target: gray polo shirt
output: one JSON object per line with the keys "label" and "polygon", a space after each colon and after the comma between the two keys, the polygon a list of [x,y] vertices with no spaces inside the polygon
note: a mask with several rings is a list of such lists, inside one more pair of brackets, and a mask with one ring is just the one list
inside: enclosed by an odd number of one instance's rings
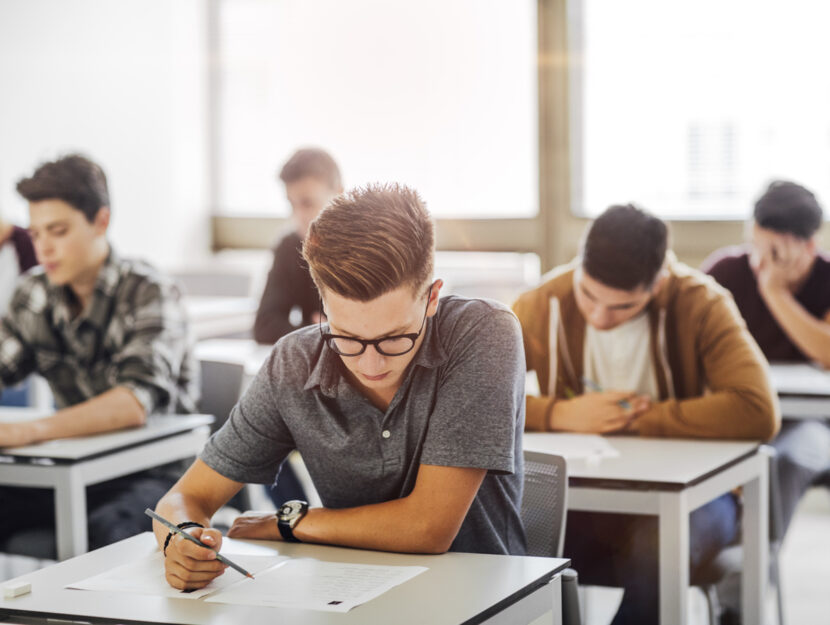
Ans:
{"label": "gray polo shirt", "polygon": [[523,473],[521,438],[524,425],[525,397],[524,393],[525,363],[520,327],[513,313],[497,302],[449,296],[440,300],[437,314],[427,321],[424,341],[406,371],[402,384],[386,412],[380,410],[346,380],[340,358],[323,343],[317,326],[303,328],[281,339],[224,426],[210,438],[200,458],[216,471],[235,481],[271,484],[288,452],[299,449],[325,508],[346,508],[403,498],[412,491],[420,464],[482,468],[488,472],[453,544],[451,551],[524,554],[525,542],[520,516]]}

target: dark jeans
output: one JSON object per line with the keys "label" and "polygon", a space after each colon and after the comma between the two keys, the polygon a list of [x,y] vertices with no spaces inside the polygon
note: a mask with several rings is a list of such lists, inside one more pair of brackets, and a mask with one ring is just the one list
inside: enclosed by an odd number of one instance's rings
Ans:
{"label": "dark jeans", "polygon": [[[582,584],[623,587],[624,591],[622,602],[612,624],[650,625],[659,623],[659,586],[657,516],[609,514],[574,511],[568,513],[564,556],[570,558]],[[740,508],[734,495],[726,494],[692,512],[690,516],[690,575],[738,537]]]}
{"label": "dark jeans", "polygon": [[306,494],[295,472],[287,460],[281,466],[274,484],[269,487],[265,487],[268,494],[277,509],[286,501],[298,499],[301,500],[306,500]]}
{"label": "dark jeans", "polygon": [[[146,507],[154,508],[157,502],[176,481],[143,472],[87,487],[87,507],[89,550],[95,549],[142,532],[151,530],[151,520],[143,513]],[[40,489],[9,487],[0,487],[0,551],[7,550],[12,553],[50,558],[56,558],[56,547],[54,543],[30,548],[22,538],[24,531],[27,538],[33,534],[30,530],[49,530],[54,535],[55,520],[54,493],[53,489]]]}

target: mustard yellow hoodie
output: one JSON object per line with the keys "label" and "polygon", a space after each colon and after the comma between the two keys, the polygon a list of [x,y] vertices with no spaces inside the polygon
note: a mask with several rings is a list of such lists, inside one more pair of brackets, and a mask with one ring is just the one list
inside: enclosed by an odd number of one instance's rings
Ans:
{"label": "mustard yellow hoodie", "polygon": [[[759,348],[748,332],[730,294],[709,277],[676,261],[671,254],[668,262],[669,278],[647,307],[651,331],[651,351],[657,375],[659,399],[637,422],[639,433],[645,436],[770,440],[780,428],[780,413],[777,398],[771,388],[767,364]],[[528,371],[536,371],[542,396],[527,396],[526,430],[550,430],[550,415],[554,402],[566,397],[566,388],[577,393],[582,392],[585,321],[577,306],[574,294],[573,276],[577,260],[550,272],[541,286],[520,296],[513,308],[522,325]]]}

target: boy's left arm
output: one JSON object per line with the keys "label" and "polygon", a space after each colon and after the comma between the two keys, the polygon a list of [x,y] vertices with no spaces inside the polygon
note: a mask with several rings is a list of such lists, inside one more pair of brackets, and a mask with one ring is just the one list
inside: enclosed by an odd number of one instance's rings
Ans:
{"label": "boy's left arm", "polygon": [[731,297],[716,297],[705,310],[696,339],[699,365],[708,388],[700,397],[666,400],[656,404],[634,423],[636,430],[644,436],[662,436],[731,439],[768,440],[775,436],[780,426],[780,411],[777,398],[771,386],[766,360],[747,330]]}

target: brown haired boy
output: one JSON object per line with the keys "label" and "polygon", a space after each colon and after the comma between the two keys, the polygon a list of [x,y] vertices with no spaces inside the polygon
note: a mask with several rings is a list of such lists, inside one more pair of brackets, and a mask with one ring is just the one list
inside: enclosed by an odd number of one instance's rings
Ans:
{"label": "brown haired boy", "polygon": [[[9,310],[0,323],[0,391],[36,372],[47,379],[59,410],[49,417],[28,422],[0,424],[0,447],[20,446],[53,439],[93,434],[143,425],[148,414],[195,412],[198,395],[198,380],[187,329],[186,315],[177,285],[144,262],[119,258],[106,238],[110,217],[110,201],[106,177],[100,165],[77,153],[44,164],[17,185],[18,193],[29,202],[30,232],[40,266],[26,274],[15,291]],[[141,509],[156,500],[181,473],[179,465],[131,475],[87,488],[90,547],[95,548],[145,530],[148,524]],[[41,489],[1,488],[0,540],[27,528],[53,525],[53,494]]]}
{"label": "brown haired boy", "polygon": [[[360,548],[419,553],[440,553],[448,550],[497,553],[524,553],[525,546],[519,511],[523,476],[520,435],[524,424],[524,357],[518,323],[508,309],[495,302],[439,296],[443,281],[433,279],[434,238],[432,221],[417,193],[405,187],[392,185],[363,188],[335,199],[311,225],[303,250],[323,300],[327,323],[299,330],[281,340],[224,427],[211,438],[200,457],[157,507],[158,512],[175,523],[193,522],[206,527],[188,530],[216,548],[222,542],[221,533],[208,527],[212,514],[247,482],[270,483],[287,453],[299,449],[325,507],[310,509],[304,501],[289,501],[274,513],[251,513],[236,520],[228,536],[335,544]],[[224,570],[208,550],[174,536],[166,550],[166,579],[176,588],[201,588]],[[155,527],[160,547],[166,542],[167,529]]]}
{"label": "brown haired boy", "polygon": [[[301,325],[316,323],[320,315],[320,302],[318,293],[311,279],[306,262],[302,257],[302,244],[310,224],[328,202],[343,191],[339,168],[333,158],[325,151],[317,148],[305,148],[297,151],[283,166],[279,176],[285,187],[286,196],[291,206],[294,229],[281,238],[274,250],[273,263],[268,275],[256,316],[253,331],[254,338],[258,343],[271,344]],[[301,312],[302,321],[298,326],[291,322],[291,313],[296,307]]]}

